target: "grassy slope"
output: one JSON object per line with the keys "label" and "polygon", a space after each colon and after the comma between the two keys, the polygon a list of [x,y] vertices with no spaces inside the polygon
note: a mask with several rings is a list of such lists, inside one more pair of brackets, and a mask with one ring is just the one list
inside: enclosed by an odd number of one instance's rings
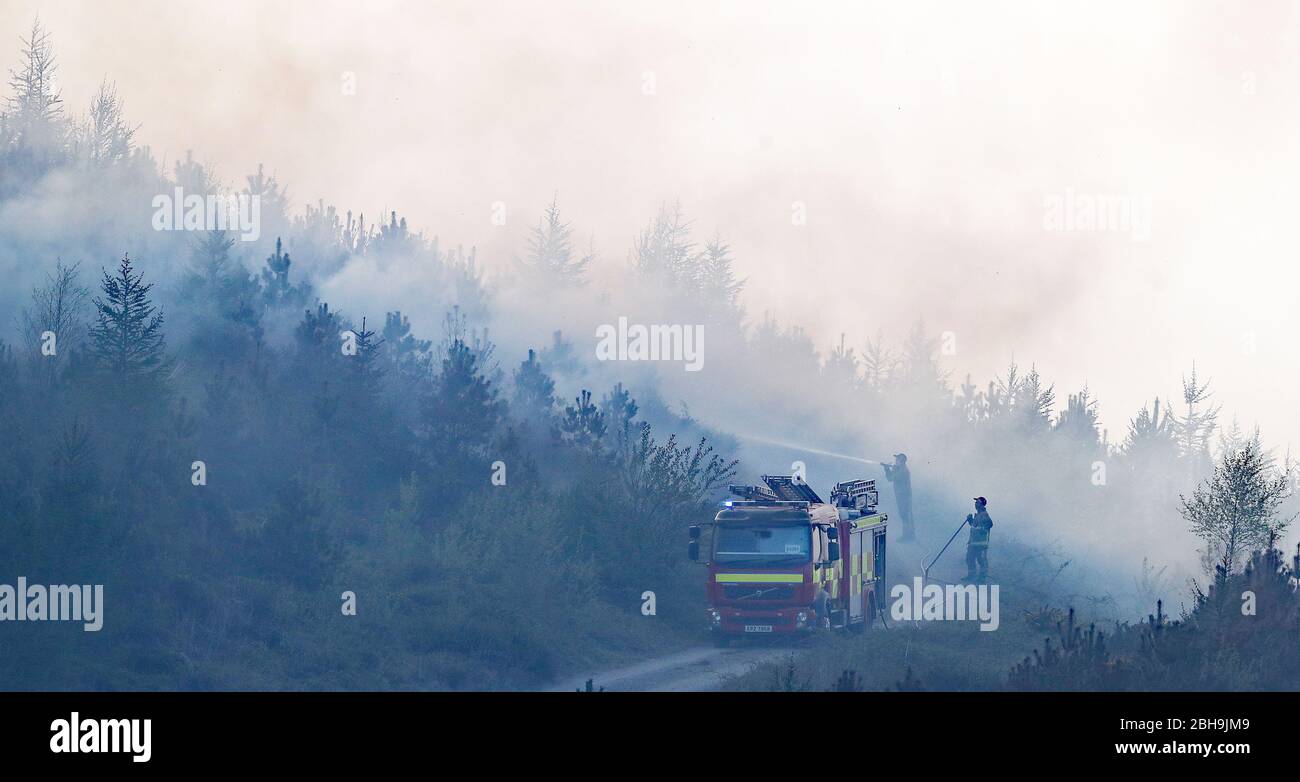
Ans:
{"label": "grassy slope", "polygon": [[[887,630],[879,622],[865,635],[837,633],[810,643],[807,649],[777,662],[761,664],[751,672],[728,683],[730,690],[831,689],[844,670],[854,670],[864,691],[894,689],[906,678],[908,668],[927,691],[993,690],[1002,687],[1009,669],[1041,646],[1045,638],[1057,639],[1056,620],[1062,617],[1044,609],[1066,598],[1081,598],[1079,621],[1096,621],[1100,630],[1110,629],[1113,612],[1105,596],[1086,596],[1077,589],[1077,582],[1063,577],[1070,569],[1052,554],[1007,541],[991,552],[992,581],[999,585],[1000,626],[994,631],[981,631],[976,621],[890,622]],[[890,551],[890,585],[911,582],[919,572],[920,551],[896,547]],[[930,573],[933,579],[954,583],[964,572],[964,546],[959,538]]]}

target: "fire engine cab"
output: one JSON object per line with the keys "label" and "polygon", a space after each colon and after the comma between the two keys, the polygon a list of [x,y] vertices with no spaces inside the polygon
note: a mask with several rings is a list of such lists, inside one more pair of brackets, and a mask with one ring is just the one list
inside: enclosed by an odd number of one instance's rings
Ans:
{"label": "fire engine cab", "polygon": [[808,484],[793,476],[762,476],[764,486],[730,486],[730,491],[742,499],[725,501],[711,523],[690,527],[688,555],[698,562],[702,545],[707,553],[707,616],[713,636],[721,643],[750,634],[790,634],[810,632],[820,628],[844,628],[860,631],[871,625],[883,601],[886,554],[886,515],[877,511],[879,499],[874,480],[857,480],[836,484],[825,503]]}

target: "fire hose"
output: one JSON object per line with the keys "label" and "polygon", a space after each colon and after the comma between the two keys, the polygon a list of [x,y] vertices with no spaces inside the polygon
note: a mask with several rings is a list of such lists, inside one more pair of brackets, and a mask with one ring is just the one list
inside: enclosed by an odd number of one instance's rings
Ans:
{"label": "fire hose", "polygon": [[[967,524],[970,517],[963,521],[944,545],[934,557],[926,564],[923,559],[922,579],[922,583],[928,581],[928,575],[929,571],[938,561]],[[886,620],[884,611],[877,611],[881,619],[882,626],[887,630],[890,629]],[[919,626],[919,622],[915,623]]]}
{"label": "fire hose", "polygon": [[946,550],[961,532],[968,522],[969,518],[963,521],[947,542],[934,557],[930,560],[928,564],[923,564],[922,578],[923,584],[928,578],[928,573],[930,569],[946,551]]}

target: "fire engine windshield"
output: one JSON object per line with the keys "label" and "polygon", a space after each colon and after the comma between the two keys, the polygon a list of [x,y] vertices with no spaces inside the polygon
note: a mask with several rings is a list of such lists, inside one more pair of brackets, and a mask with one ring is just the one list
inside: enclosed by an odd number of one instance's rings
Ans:
{"label": "fire engine windshield", "polygon": [[801,563],[809,561],[811,539],[809,526],[738,527],[720,526],[716,531],[713,561],[718,564],[760,567],[765,566],[782,566]]}

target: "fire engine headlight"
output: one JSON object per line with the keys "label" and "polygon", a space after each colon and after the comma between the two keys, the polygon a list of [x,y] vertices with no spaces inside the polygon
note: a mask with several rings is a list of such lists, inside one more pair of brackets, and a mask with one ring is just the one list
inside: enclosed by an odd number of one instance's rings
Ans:
{"label": "fire engine headlight", "polygon": [[717,610],[709,609],[709,619],[711,624],[716,626],[721,624],[722,618],[721,614]]}
{"label": "fire engine headlight", "polygon": [[806,624],[808,620],[808,613],[805,611],[799,611],[796,616],[797,624],[802,625]]}

